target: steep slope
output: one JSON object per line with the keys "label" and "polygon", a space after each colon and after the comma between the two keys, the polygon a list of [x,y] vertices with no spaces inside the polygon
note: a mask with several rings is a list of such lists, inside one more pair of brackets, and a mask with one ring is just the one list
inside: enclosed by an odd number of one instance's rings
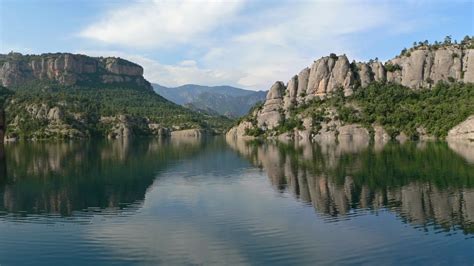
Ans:
{"label": "steep slope", "polygon": [[211,132],[215,130],[220,131],[227,127],[229,120],[219,117],[197,113],[170,102],[154,92],[149,82],[144,79],[142,67],[128,61],[117,58],[95,58],[82,55],[66,54],[21,55],[16,53],[0,56],[0,83],[6,86],[11,93],[4,103],[7,124],[6,139],[81,138],[95,136],[107,136],[111,138],[127,137],[141,135],[170,135],[171,131],[194,128]]}
{"label": "steep slope", "polygon": [[151,84],[143,78],[143,68],[136,64],[120,58],[114,58],[110,57],[106,58],[95,58],[77,54],[63,53],[53,53],[37,55],[23,55],[19,53],[11,53],[4,55],[0,53],[0,84],[6,87],[11,87],[20,86],[31,81],[53,81],[65,86],[76,85],[87,85],[110,84],[118,83],[133,86],[138,86],[148,90],[152,90]]}
{"label": "steep slope", "polygon": [[189,84],[178,87],[172,88],[165,87],[157,84],[153,84],[155,91],[167,99],[175,103],[186,106],[192,106],[195,108],[203,110],[211,110],[223,115],[230,117],[239,117],[247,113],[255,103],[265,100],[266,91],[254,91],[246,90],[229,86],[214,86],[214,87]]}
{"label": "steep slope", "polygon": [[[379,123],[391,127],[392,137],[401,132],[412,137],[419,137],[427,133],[443,137],[448,133],[444,128],[438,132],[427,132],[425,123],[411,124],[410,130],[416,128],[418,132],[403,132],[400,124],[379,120],[360,118],[372,115],[382,117],[390,115],[385,113],[379,113],[384,106],[380,100],[379,109],[361,110],[368,106],[375,95],[367,95],[363,93],[366,88],[373,88],[369,90],[397,102],[399,109],[391,111],[401,112],[410,105],[424,97],[434,100],[444,99],[442,95],[431,95],[422,89],[436,88],[441,91],[454,88],[453,95],[446,95],[452,105],[449,109],[459,111],[455,119],[461,121],[474,112],[472,85],[455,85],[455,83],[473,84],[474,80],[474,49],[473,40],[468,36],[459,44],[447,43],[430,45],[426,43],[421,43],[391,60],[384,64],[376,60],[350,63],[345,55],[338,56],[334,54],[317,60],[312,65],[290,79],[286,85],[279,80],[269,90],[264,104],[255,110],[228,132],[228,136],[233,138],[247,135],[258,136],[256,135],[273,136],[280,135],[284,138],[327,138],[327,132],[331,132],[329,138],[334,139],[346,132],[350,137],[359,133],[366,135],[374,131],[373,125],[357,125],[353,127],[343,127],[350,122]],[[347,119],[343,121],[341,117],[349,118],[350,114],[361,119]],[[461,105],[461,101],[466,104],[456,107],[456,101]],[[335,95],[339,98],[332,100],[328,99]],[[446,87],[443,82],[454,85]],[[398,86],[387,87],[391,84],[397,84]],[[402,99],[397,94],[406,95]],[[435,125],[428,125],[433,129]],[[407,102],[402,104],[401,99]],[[414,117],[420,114],[415,112]],[[439,121],[444,120],[439,116]]]}

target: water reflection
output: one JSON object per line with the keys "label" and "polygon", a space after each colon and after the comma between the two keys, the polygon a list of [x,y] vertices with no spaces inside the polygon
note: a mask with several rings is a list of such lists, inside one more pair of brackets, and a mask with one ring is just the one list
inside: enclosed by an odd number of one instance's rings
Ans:
{"label": "water reflection", "polygon": [[22,143],[4,146],[0,150],[0,212],[19,215],[38,214],[57,214],[61,216],[72,216],[75,211],[95,211],[100,210],[115,211],[125,208],[137,208],[143,200],[147,189],[154,181],[157,173],[170,163],[197,154],[202,148],[203,143],[175,140],[154,140],[142,141],[107,141],[44,143]]}
{"label": "water reflection", "polygon": [[0,155],[0,202],[0,265],[22,265],[30,263],[49,265],[129,264],[200,265],[252,264],[261,265],[407,264],[467,264],[473,260],[473,166],[444,144],[435,143],[375,146],[367,143],[342,142],[337,145],[232,143],[217,138],[203,141],[192,139],[150,140],[43,144],[31,143],[7,145]]}
{"label": "water reflection", "polygon": [[[306,143],[287,144],[279,143],[274,144],[238,141],[228,141],[229,145],[254,164],[264,169],[273,186],[283,193],[289,192],[301,201],[312,204],[316,212],[324,216],[329,221],[336,221],[369,212],[376,212],[382,209],[396,213],[401,220],[422,229],[461,230],[465,233],[474,233],[474,165],[468,163],[470,148],[465,146],[455,146],[454,153],[446,143],[407,143],[403,145],[393,144],[380,145],[348,141],[339,143],[314,144]],[[460,157],[456,153],[467,154],[466,158]]]}

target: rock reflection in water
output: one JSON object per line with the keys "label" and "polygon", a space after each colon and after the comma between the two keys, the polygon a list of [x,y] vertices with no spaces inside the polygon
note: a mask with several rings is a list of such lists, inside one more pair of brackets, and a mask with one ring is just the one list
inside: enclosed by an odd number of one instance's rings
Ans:
{"label": "rock reflection in water", "polygon": [[201,148],[200,143],[175,140],[166,140],[130,141],[107,141],[44,143],[25,143],[9,144],[0,149],[0,212],[25,215],[32,214],[58,214],[62,216],[71,216],[76,211],[104,209],[110,211],[119,210],[125,207],[129,209],[138,207],[143,200],[147,189],[154,181],[157,173],[171,161],[197,154]]}
{"label": "rock reflection in water", "polygon": [[228,144],[251,161],[265,170],[271,182],[281,193],[287,190],[301,201],[311,203],[316,211],[331,220],[337,220],[366,212],[375,212],[382,209],[396,213],[401,219],[415,226],[421,226],[428,229],[433,225],[444,230],[461,230],[465,233],[474,233],[474,165],[468,163],[468,158],[459,157],[456,153],[449,149],[447,143],[414,143],[381,145],[347,141],[339,143],[325,143],[321,144],[299,143],[290,144],[276,143],[262,143],[228,140]]}

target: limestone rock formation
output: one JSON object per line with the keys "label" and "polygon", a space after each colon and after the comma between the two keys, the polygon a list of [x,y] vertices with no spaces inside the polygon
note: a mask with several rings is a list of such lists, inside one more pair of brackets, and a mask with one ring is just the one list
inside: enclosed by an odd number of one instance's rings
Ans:
{"label": "limestone rock formation", "polygon": [[198,138],[210,135],[210,132],[200,129],[188,129],[184,130],[180,130],[171,132],[171,137],[177,137],[194,138]]}
{"label": "limestone rock formation", "polygon": [[328,57],[324,57],[314,62],[311,68],[309,75],[308,84],[306,90],[306,94],[309,100],[317,96],[323,96],[334,91],[339,87],[343,87],[347,96],[352,93],[352,87],[354,79],[354,75],[351,70],[349,61],[345,55],[339,56],[333,54]]}
{"label": "limestone rock formation", "polygon": [[[410,53],[410,56],[402,56],[391,60],[387,63],[400,66],[401,70],[397,70],[395,74],[388,76],[388,81],[392,82],[396,82],[408,87],[415,88],[429,87],[432,84],[434,84],[441,80],[445,81],[450,78],[461,81],[471,82],[469,74],[467,80],[463,77],[463,58],[466,56],[465,53],[471,53],[472,49],[465,50],[455,46],[451,46],[443,47],[434,51],[424,46]],[[473,68],[468,70],[467,64],[464,71],[469,72],[474,70]],[[468,61],[466,57],[464,61]]]}
{"label": "limestone rock formation", "polygon": [[24,55],[17,53],[11,53],[9,54],[0,54],[0,85],[7,87],[19,86],[34,80],[53,81],[68,86],[78,84],[84,84],[89,82],[108,84],[112,83],[125,82],[137,85],[152,90],[150,83],[143,78],[143,68],[136,64],[120,58],[110,57],[106,58],[100,57],[91,57],[83,55],[66,53],[45,54],[37,55]]}
{"label": "limestone rock formation", "polygon": [[448,133],[447,139],[450,140],[458,140],[469,141],[474,142],[474,115],[472,115],[469,117],[463,122],[451,129]]}
{"label": "limestone rock formation", "polygon": [[247,136],[246,134],[246,130],[251,129],[253,126],[251,122],[247,121],[244,121],[232,128],[226,133],[226,138],[229,139],[245,138],[249,139],[253,137],[250,136]]}
{"label": "limestone rock formation", "polygon": [[370,136],[368,130],[362,126],[358,124],[351,124],[343,126],[342,126],[338,128],[338,138],[340,141],[346,139],[350,141],[359,141],[364,142],[364,141],[368,143],[370,140]]}
{"label": "limestone rock formation", "polygon": [[119,115],[115,116],[107,116],[101,117],[99,123],[103,125],[103,127],[109,128],[107,134],[107,138],[112,139],[125,139],[140,135],[150,135],[160,137],[165,137],[171,135],[171,130],[162,126],[159,124],[150,122],[148,119],[140,117],[136,117],[128,115]]}
{"label": "limestone rock formation", "polygon": [[270,89],[267,95],[265,103],[262,109],[257,114],[257,122],[258,126],[268,129],[272,129],[276,127],[279,123],[282,118],[280,111],[282,107],[283,103],[283,96],[286,88],[282,82],[276,82]]}
{"label": "limestone rock formation", "polygon": [[385,130],[382,126],[378,125],[373,125],[374,133],[374,142],[377,143],[384,143],[389,141],[390,140],[390,136]]}
{"label": "limestone rock formation", "polygon": [[[269,91],[262,110],[253,115],[258,127],[263,130],[271,130],[277,127],[284,118],[289,116],[294,109],[317,97],[322,98],[329,96],[339,88],[343,89],[345,96],[351,95],[355,88],[363,88],[374,82],[388,82],[400,84],[413,89],[428,88],[440,81],[449,82],[459,81],[466,82],[474,82],[474,50],[471,45],[461,44],[452,44],[440,46],[420,45],[403,54],[392,59],[383,64],[377,60],[371,60],[367,62],[356,62],[350,63],[346,55],[338,55],[332,54],[314,61],[311,67],[303,69],[299,74],[292,77],[285,86],[283,82],[279,81],[274,84]],[[318,132],[314,132],[313,138],[326,140],[335,138],[335,131],[328,128],[344,126],[333,122],[324,122]],[[384,140],[390,137],[379,127],[374,137]],[[230,130],[237,136],[242,137],[242,130],[237,130],[240,125]],[[422,138],[429,138],[421,128],[419,133]],[[474,139],[471,133],[464,132],[464,136]],[[460,129],[450,135],[461,135]],[[403,133],[398,139],[405,140]],[[357,131],[365,136],[367,132]],[[466,124],[463,130],[468,130]]]}

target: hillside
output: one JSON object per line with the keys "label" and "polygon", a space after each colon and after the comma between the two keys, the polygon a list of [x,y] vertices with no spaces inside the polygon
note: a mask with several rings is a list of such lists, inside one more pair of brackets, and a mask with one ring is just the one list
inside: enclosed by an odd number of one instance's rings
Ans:
{"label": "hillside", "polygon": [[7,88],[2,88],[3,94],[8,96],[4,104],[7,126],[6,139],[85,138],[95,136],[106,136],[110,138],[156,135],[165,136],[174,131],[186,129],[197,129],[209,132],[220,132],[226,128],[230,121],[226,118],[197,113],[168,101],[154,92],[149,82],[144,79],[142,67],[131,62],[118,58],[89,57],[84,55],[62,54],[23,55],[16,53],[0,56],[0,84]]}
{"label": "hillside", "polygon": [[330,55],[314,61],[312,66],[304,69],[285,84],[279,80],[270,88],[264,104],[255,107],[250,114],[228,132],[228,137],[234,138],[247,137],[275,137],[283,139],[336,140],[342,137],[363,139],[380,138],[387,140],[391,138],[403,139],[412,138],[443,138],[447,136],[457,138],[471,138],[472,133],[469,125],[463,127],[464,132],[458,131],[462,136],[448,136],[448,130],[474,114],[474,40],[467,35],[464,40],[458,44],[448,39],[443,43],[435,43],[421,42],[409,49],[402,50],[401,54],[384,63],[377,60],[350,63],[346,55]]}
{"label": "hillside", "polygon": [[190,106],[202,110],[210,110],[211,114],[213,112],[230,117],[239,117],[245,115],[250,109],[254,105],[258,102],[264,101],[265,99],[266,92],[262,91],[256,91],[246,90],[229,86],[203,86],[190,84],[172,88],[165,87],[157,84],[152,84],[155,91],[167,99],[175,103],[186,106]]}

